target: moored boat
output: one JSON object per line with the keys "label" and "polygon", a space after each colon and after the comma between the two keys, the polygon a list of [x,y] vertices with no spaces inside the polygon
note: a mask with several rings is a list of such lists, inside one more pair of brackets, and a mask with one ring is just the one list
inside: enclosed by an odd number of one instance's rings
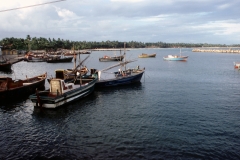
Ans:
{"label": "moored boat", "polygon": [[183,56],[173,55],[169,55],[162,58],[165,60],[170,61],[186,61],[188,58],[188,56]]}
{"label": "moored boat", "polygon": [[26,56],[25,59],[25,61],[30,62],[46,62],[46,59],[48,58],[44,57],[39,57],[41,56],[37,57],[31,56]]}
{"label": "moored boat", "polygon": [[[70,81],[73,79],[74,79],[85,76],[89,71],[87,67],[85,66],[83,66],[84,61],[86,61],[89,57],[91,55],[89,55],[83,59],[76,67],[76,56],[74,59],[74,68],[72,69],[59,69],[55,70],[55,75],[54,79],[55,78],[58,78],[64,80],[65,82]],[[49,77],[48,82],[52,81],[50,80],[54,78],[52,78],[50,78]],[[80,57],[79,58],[80,60]]]}
{"label": "moored boat", "polygon": [[136,69],[130,69],[122,71],[120,70],[116,72],[114,72],[114,75],[115,77],[107,79],[101,79],[101,72],[103,71],[99,71],[97,72],[100,77],[96,83],[96,88],[106,87],[110,87],[124,85],[140,82],[143,74],[145,71],[144,67],[143,69],[138,68]]}
{"label": "moored boat", "polygon": [[12,78],[8,77],[0,77],[0,99],[5,101],[9,100],[11,101],[24,97],[28,97],[30,93],[31,94],[34,93],[37,88],[40,89],[44,89],[45,85],[45,80],[47,77],[47,73],[43,73],[45,74],[38,75],[34,77],[23,79],[13,80]]}
{"label": "moored boat", "polygon": [[182,56],[181,53],[181,48],[180,50],[180,55],[170,55],[163,57],[164,60],[171,61],[187,61],[188,57],[189,56]]}
{"label": "moored boat", "polygon": [[[83,67],[79,69],[73,70],[75,69],[59,69],[55,70],[55,76],[54,78],[56,78],[64,80],[65,82],[73,80],[77,75],[77,78],[81,76],[86,76],[89,71],[87,67],[85,67],[87,66]],[[49,78],[48,80],[49,84],[50,82],[53,78]]]}
{"label": "moored boat", "polygon": [[[134,69],[126,69],[126,64],[135,61],[133,60],[126,61],[126,58],[124,58],[125,61],[109,67],[105,69],[97,71],[98,75],[98,80],[96,83],[96,88],[107,87],[117,86],[130,84],[140,82],[143,74],[145,72],[145,68],[141,69],[138,67]],[[114,74],[113,77],[109,78],[103,78],[101,77],[104,72],[112,68],[117,67],[117,66],[121,66],[121,68],[117,71],[112,73]],[[124,45],[124,51],[125,49],[125,43]],[[127,53],[124,53],[124,57],[126,54]],[[125,69],[120,69],[123,67]]]}
{"label": "moored boat", "polygon": [[11,69],[12,64],[10,62],[6,61],[0,61],[0,71],[10,71]]}
{"label": "moored boat", "polygon": [[80,77],[81,78],[77,78],[72,81],[66,82],[62,79],[54,78],[50,81],[50,88],[49,90],[41,91],[40,92],[36,91],[36,93],[29,96],[30,99],[35,107],[54,108],[56,108],[67,104],[71,102],[82,98],[90,94],[94,91],[95,84],[97,80],[97,76],[95,73],[94,75],[90,75],[84,78]]}
{"label": "moored boat", "polygon": [[234,62],[234,68],[239,69],[240,69],[240,62]]}
{"label": "moored boat", "polygon": [[143,53],[137,57],[142,58],[155,58],[156,57],[156,53],[150,54]]}
{"label": "moored boat", "polygon": [[124,57],[123,55],[117,56],[105,56],[107,55],[104,56],[100,58],[99,59],[100,62],[104,62],[113,61],[122,61]]}
{"label": "moored boat", "polygon": [[46,60],[47,63],[61,63],[68,62],[72,62],[73,56],[64,56],[63,54],[60,56],[49,56]]}
{"label": "moored boat", "polygon": [[2,54],[1,47],[0,45],[0,71],[10,71],[11,69],[12,63],[11,63],[5,58],[4,57]]}

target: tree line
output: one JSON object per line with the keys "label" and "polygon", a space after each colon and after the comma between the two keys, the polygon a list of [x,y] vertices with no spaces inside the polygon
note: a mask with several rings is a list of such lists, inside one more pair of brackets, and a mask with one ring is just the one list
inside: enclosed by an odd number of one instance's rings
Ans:
{"label": "tree line", "polygon": [[[61,39],[48,38],[38,37],[40,38],[35,37],[31,38],[28,34],[25,39],[23,38],[13,38],[15,37],[1,39],[0,41],[0,45],[1,45],[3,49],[7,49],[26,50],[24,51],[33,50],[51,50],[55,51],[58,49],[73,49],[77,50],[92,49],[115,48],[123,48],[125,42],[113,41],[103,41],[99,42],[93,41],[88,42],[86,41],[73,41]],[[184,48],[205,47],[240,47],[240,44],[232,45],[219,44],[197,43],[198,44],[190,43],[177,43],[155,42],[145,42],[129,41],[131,42],[126,42],[126,48]]]}

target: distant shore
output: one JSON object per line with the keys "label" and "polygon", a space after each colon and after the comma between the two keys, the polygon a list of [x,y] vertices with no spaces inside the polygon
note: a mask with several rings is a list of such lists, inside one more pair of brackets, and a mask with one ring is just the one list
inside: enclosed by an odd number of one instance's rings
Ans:
{"label": "distant shore", "polygon": [[240,52],[240,48],[234,48],[236,49],[229,48],[225,49],[221,48],[216,49],[204,48],[206,49],[202,48],[204,49],[196,48],[191,51],[193,52],[207,52],[222,53],[235,53],[239,54]]}

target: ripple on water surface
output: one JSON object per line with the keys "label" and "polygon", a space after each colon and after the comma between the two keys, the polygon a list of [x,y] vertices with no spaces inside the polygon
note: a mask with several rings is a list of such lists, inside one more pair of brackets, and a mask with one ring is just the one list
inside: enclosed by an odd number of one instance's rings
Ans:
{"label": "ripple on water surface", "polygon": [[[0,126],[0,159],[33,159],[44,158],[49,159],[53,158],[60,159],[240,159],[240,122],[240,106],[239,91],[240,85],[239,81],[240,73],[233,68],[233,62],[240,57],[233,54],[194,53],[189,49],[182,49],[182,53],[189,55],[188,61],[184,63],[163,61],[162,57],[169,54],[178,53],[179,49],[163,49],[153,50],[131,50],[129,54],[133,57],[142,53],[157,52],[156,58],[148,59],[140,59],[131,66],[135,67],[139,65],[146,68],[146,72],[143,76],[141,84],[97,90],[88,97],[55,110],[34,108],[29,99],[17,103],[1,105],[0,110],[1,121]],[[35,72],[41,73],[46,70],[50,70],[49,76],[60,66],[47,64],[31,63],[28,69],[34,66],[41,69]],[[103,68],[110,65],[105,63],[98,64],[98,58],[107,53],[104,52],[93,52],[88,65],[94,68],[97,64]],[[20,72],[29,64],[26,62],[16,64],[16,77],[26,74]],[[64,64],[63,67],[70,68],[72,64]]]}

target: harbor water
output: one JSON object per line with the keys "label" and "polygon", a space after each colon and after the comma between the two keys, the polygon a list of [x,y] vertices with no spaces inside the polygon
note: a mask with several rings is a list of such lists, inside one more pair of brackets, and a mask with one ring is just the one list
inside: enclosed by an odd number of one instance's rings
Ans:
{"label": "harbor water", "polygon": [[[0,159],[96,159],[184,159],[240,159],[240,70],[234,69],[233,62],[240,62],[240,55],[227,53],[194,52],[190,49],[182,48],[180,54],[190,56],[186,62],[178,61],[164,61],[162,57],[171,54],[179,54],[180,49],[141,49],[127,50],[126,55],[127,59],[136,59],[136,61],[128,64],[127,68],[145,67],[145,72],[140,83],[126,86],[94,90],[93,94],[83,99],[56,109],[43,109],[35,108],[29,99],[0,105]],[[13,73],[0,73],[1,76],[7,76],[17,79],[28,77],[47,72],[49,77],[54,77],[54,70],[59,69],[73,68],[74,63],[53,64],[44,62],[22,62],[12,65]],[[117,62],[99,62],[99,58],[105,55],[111,56],[119,55],[119,51],[93,51],[84,64],[89,68],[103,69],[115,64]],[[137,58],[141,53],[157,53],[156,58]],[[115,68],[110,70],[108,74],[119,69]],[[79,59],[84,59],[87,55],[81,55]],[[46,80],[46,89],[50,86]]]}

